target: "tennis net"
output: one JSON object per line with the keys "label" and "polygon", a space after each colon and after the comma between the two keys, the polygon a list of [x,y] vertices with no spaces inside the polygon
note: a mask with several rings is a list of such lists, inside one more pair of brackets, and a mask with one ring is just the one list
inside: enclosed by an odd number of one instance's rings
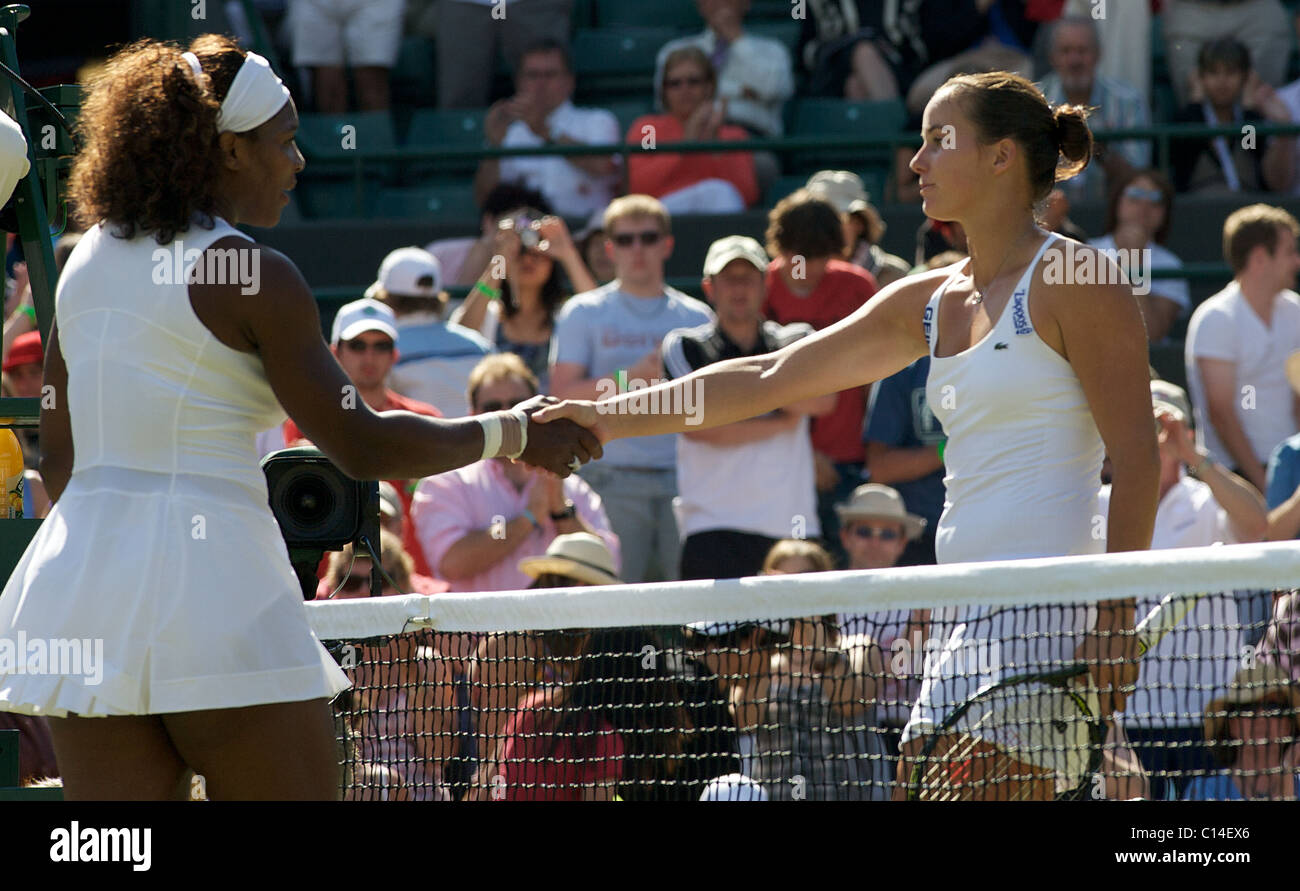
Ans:
{"label": "tennis net", "polygon": [[[483,594],[404,595],[307,604],[313,628],[355,683],[335,704],[345,798],[397,800],[785,800],[1294,798],[1300,778],[1300,649],[1300,550],[1292,542],[1002,562],[760,577],[735,580],[547,589]],[[1126,707],[1109,718],[1110,683],[1125,685]]]}

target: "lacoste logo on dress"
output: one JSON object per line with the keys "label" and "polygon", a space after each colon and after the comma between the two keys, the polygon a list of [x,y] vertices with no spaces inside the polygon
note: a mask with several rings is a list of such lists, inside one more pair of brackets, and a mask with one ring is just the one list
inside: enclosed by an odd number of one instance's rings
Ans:
{"label": "lacoste logo on dress", "polygon": [[997,342],[994,347],[995,350],[1004,350],[1008,349],[1008,344],[1005,342]]}

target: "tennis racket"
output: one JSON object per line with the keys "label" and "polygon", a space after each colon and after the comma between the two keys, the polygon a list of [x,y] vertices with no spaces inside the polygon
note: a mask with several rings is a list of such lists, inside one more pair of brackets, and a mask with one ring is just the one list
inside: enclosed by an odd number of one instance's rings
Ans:
{"label": "tennis racket", "polygon": [[[1052,671],[1023,673],[1003,680],[959,703],[928,736],[912,767],[907,792],[907,800],[957,800],[988,797],[985,793],[1001,782],[1009,790],[1005,796],[992,795],[996,800],[1023,798],[1032,793],[1032,783],[1026,782],[1013,786],[1018,781],[1051,778],[1049,773],[1016,774],[1018,763],[999,748],[981,739],[977,733],[954,733],[954,728],[973,708],[996,699],[1006,699],[1013,688],[1037,685],[1050,688],[1058,695],[1052,700],[1040,694],[1025,697],[1018,704],[1027,708],[1031,702],[1051,704],[1047,713],[1028,717],[1064,733],[1074,724],[1075,732],[1086,736],[1085,765],[1079,784],[1055,795],[1057,800],[1080,800],[1086,798],[1091,778],[1101,768],[1106,732],[1105,717],[1096,713],[1090,685],[1087,663],[1074,663]],[[1140,658],[1144,656],[1178,625],[1205,594],[1168,594],[1134,627]],[[1006,712],[988,711],[981,721]],[[949,744],[937,754],[936,749],[945,739]],[[979,720],[972,729],[979,731]]]}

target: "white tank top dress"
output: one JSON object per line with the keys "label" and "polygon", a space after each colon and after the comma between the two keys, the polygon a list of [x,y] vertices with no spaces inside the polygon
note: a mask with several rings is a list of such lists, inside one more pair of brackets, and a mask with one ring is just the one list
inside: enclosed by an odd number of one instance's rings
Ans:
{"label": "white tank top dress", "polygon": [[[1094,537],[1104,447],[1079,380],[1069,363],[1039,337],[1031,322],[1029,309],[1037,265],[1057,235],[1047,236],[991,330],[979,343],[953,356],[937,357],[939,306],[947,287],[960,275],[960,267],[939,287],[926,306],[923,322],[931,359],[926,398],[949,437],[945,450],[946,501],[936,532],[936,554],[940,564],[1103,553],[1105,541]],[[973,606],[935,611],[933,628],[948,639],[935,667],[927,669],[903,739],[926,733],[965,699],[1011,675],[1049,669],[1070,661],[1083,633],[1096,622],[1095,609],[1065,606],[996,608]],[[1012,750],[1040,747],[1044,741],[1015,726],[980,727],[981,711],[974,708],[959,728]]]}
{"label": "white tank top dress", "polygon": [[[268,493],[255,449],[256,434],[285,420],[258,354],[236,351],[218,341],[192,311],[186,281],[195,255],[223,236],[247,237],[219,218],[212,230],[193,225],[170,245],[161,246],[146,234],[122,240],[100,225],[89,230],[71,254],[56,291],[56,318],[68,375],[67,392],[75,454],[70,482],[25,552],[0,596],[0,640],[89,641],[86,654],[102,647],[98,666],[58,672],[0,664],[0,710],[59,717],[170,713],[332,697],[349,686],[348,679],[314,636],[280,530],[268,505]],[[174,260],[179,253],[184,269],[178,276]]]}

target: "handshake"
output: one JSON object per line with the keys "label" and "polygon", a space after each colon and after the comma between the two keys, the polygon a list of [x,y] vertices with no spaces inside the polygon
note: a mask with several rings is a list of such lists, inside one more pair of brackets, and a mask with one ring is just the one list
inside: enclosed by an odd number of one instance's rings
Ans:
{"label": "handshake", "polygon": [[505,411],[474,416],[484,429],[484,458],[506,456],[549,472],[563,478],[578,470],[583,465],[603,455],[603,442],[609,439],[608,431],[599,423],[600,417],[593,403],[577,401],[561,402],[554,397],[538,395]]}

